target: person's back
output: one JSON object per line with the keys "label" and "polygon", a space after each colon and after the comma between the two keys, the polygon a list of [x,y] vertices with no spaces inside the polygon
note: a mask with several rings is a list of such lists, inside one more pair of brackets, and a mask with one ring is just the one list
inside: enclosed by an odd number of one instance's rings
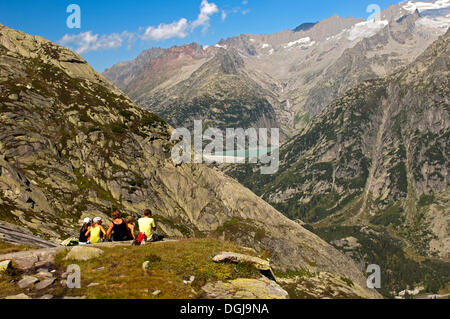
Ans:
{"label": "person's back", "polygon": [[85,222],[84,223],[80,231],[79,239],[79,243],[81,244],[85,244],[87,243],[89,239],[87,235],[86,237],[86,233],[91,225],[92,221],[90,218],[85,218],[83,222]]}
{"label": "person's back", "polygon": [[136,239],[135,234],[134,228],[135,230],[134,223],[134,218],[132,216],[128,216],[125,220],[125,222],[128,228],[129,234],[129,238],[130,240],[134,240]]}
{"label": "person's back", "polygon": [[108,229],[107,234],[107,238],[117,242],[124,241],[130,240],[130,236],[129,229],[123,218],[121,218],[121,215],[119,211],[114,211],[111,215],[113,220]]}
{"label": "person's back", "polygon": [[113,229],[112,240],[117,242],[118,241],[124,241],[129,240],[129,230],[127,225],[123,219],[119,220],[113,221]]}
{"label": "person's back", "polygon": [[156,225],[150,210],[146,210],[144,214],[145,214],[145,217],[139,219],[138,222],[139,228],[139,232],[144,233],[147,237],[148,240],[151,241],[153,236],[153,232],[156,228]]}
{"label": "person's back", "polygon": [[99,243],[101,240],[101,235],[100,237],[101,231],[101,226],[97,225],[95,225],[91,227],[90,234],[90,243],[95,244],[95,243]]}
{"label": "person's back", "polygon": [[85,236],[90,236],[89,243],[94,244],[98,243],[103,239],[106,234],[106,232],[103,227],[102,224],[102,220],[100,217],[96,217],[93,221],[93,226],[89,227],[88,231]]}

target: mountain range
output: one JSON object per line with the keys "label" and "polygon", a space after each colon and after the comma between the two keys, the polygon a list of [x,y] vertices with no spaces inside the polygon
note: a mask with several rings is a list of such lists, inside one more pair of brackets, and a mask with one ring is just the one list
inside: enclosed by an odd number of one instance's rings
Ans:
{"label": "mountain range", "polygon": [[421,2],[394,5],[381,12],[380,17],[369,21],[353,18],[342,18],[336,15],[314,24],[300,26],[292,31],[288,30],[273,34],[263,35],[244,34],[220,41],[214,46],[201,46],[196,43],[164,50],[153,48],[142,53],[136,60],[120,63],[104,71],[104,76],[115,84],[141,106],[148,109],[165,118],[174,127],[192,127],[192,118],[205,119],[211,126],[224,127],[261,127],[261,122],[271,127],[279,126],[286,137],[292,137],[302,129],[334,99],[340,96],[355,85],[367,80],[389,75],[409,64],[450,27],[449,6],[447,1],[441,1],[434,5],[423,6]]}

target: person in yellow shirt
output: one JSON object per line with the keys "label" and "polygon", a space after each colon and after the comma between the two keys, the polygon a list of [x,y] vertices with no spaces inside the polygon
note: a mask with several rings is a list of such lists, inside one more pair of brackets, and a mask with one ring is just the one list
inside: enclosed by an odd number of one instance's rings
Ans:
{"label": "person in yellow shirt", "polygon": [[152,218],[152,214],[151,210],[148,209],[144,211],[144,217],[139,219],[138,221],[139,231],[140,233],[144,233],[147,237],[147,241],[152,241],[153,237],[153,233],[156,229],[156,225],[154,219]]}
{"label": "person in yellow shirt", "polygon": [[106,234],[106,232],[102,226],[102,219],[99,217],[93,219],[93,226],[90,226],[87,231],[86,236],[87,238],[90,234],[89,244],[95,244],[100,242],[101,240],[105,238]]}

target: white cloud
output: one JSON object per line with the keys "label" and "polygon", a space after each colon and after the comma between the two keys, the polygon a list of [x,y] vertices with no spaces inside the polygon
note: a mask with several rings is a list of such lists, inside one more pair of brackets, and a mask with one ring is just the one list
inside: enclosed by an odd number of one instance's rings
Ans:
{"label": "white cloud", "polygon": [[[215,3],[211,3],[206,0],[202,0],[200,7],[200,12],[196,20],[189,22],[186,18],[182,18],[169,24],[161,23],[158,27],[151,26],[141,29],[136,33],[131,33],[127,31],[105,35],[93,34],[92,30],[74,35],[64,35],[62,39],[58,41],[63,46],[74,47],[75,51],[80,54],[86,53],[90,51],[107,50],[122,47],[125,42],[128,42],[128,47],[138,38],[145,41],[160,41],[175,38],[185,38],[198,27],[203,27],[202,31],[206,32],[210,25],[211,16],[219,12],[219,8]],[[222,10],[222,19],[226,19],[226,13]]]}
{"label": "white cloud", "polygon": [[93,34],[91,31],[86,32],[74,35],[70,35],[66,34],[59,42],[61,44],[67,46],[75,45],[77,53],[81,54],[92,51],[115,49],[121,47],[125,41],[133,42],[134,35],[125,31],[121,34],[115,33],[108,35],[99,36],[98,34]]}
{"label": "white cloud", "polygon": [[222,9],[221,17],[222,21],[225,21],[227,17],[227,12],[223,10]]}
{"label": "white cloud", "polygon": [[224,21],[229,15],[236,14],[248,15],[251,11],[250,9],[244,7],[248,5],[248,0],[242,0],[241,2],[241,6],[232,7],[232,8],[226,10],[222,10],[222,21]]}
{"label": "white cloud", "polygon": [[172,38],[185,38],[188,34],[187,30],[188,28],[188,22],[184,17],[178,21],[171,24],[160,24],[157,28],[153,27],[148,27],[145,32],[141,37],[141,39],[146,40],[157,41],[166,40]]}
{"label": "white cloud", "polygon": [[206,0],[202,0],[200,8],[200,12],[197,19],[191,25],[191,26],[193,30],[200,26],[204,27],[203,28],[203,32],[204,32],[209,28],[210,22],[210,17],[215,14],[219,12],[219,10],[216,4],[212,3],[210,3]]}

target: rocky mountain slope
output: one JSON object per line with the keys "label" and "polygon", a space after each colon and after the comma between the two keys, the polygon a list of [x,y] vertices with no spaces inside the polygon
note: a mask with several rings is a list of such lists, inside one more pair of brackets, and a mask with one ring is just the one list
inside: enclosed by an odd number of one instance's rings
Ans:
{"label": "rocky mountain slope", "polygon": [[[174,127],[180,127],[193,128],[194,120],[204,120],[204,127],[212,126],[220,128],[237,127],[247,128],[260,126],[269,128],[278,126],[272,105],[266,98],[271,96],[275,100],[269,91],[265,91],[259,84],[254,81],[245,69],[244,59],[234,50],[226,50],[219,48],[210,48],[205,50],[197,44],[191,44],[166,50],[157,57],[149,60],[146,64],[142,64],[142,57],[127,63],[125,65],[139,66],[139,70],[135,73],[133,67],[123,67],[119,65],[105,71],[104,75],[121,88],[137,103],[164,118]],[[153,49],[144,52],[144,56],[152,56]],[[120,81],[119,78],[126,78],[126,82]]]}
{"label": "rocky mountain slope", "polygon": [[[330,240],[330,234],[323,230],[327,227],[337,236],[344,236],[337,240],[353,235],[348,227],[352,226],[355,233],[373,234],[362,226],[374,227],[379,235],[386,230],[391,237],[402,242],[399,246],[412,255],[426,257],[436,257],[448,261],[450,250],[450,239],[448,226],[450,218],[449,194],[450,120],[450,30],[433,44],[411,65],[389,77],[367,81],[350,90],[341,98],[334,101],[299,134],[282,146],[280,152],[280,169],[278,174],[269,176],[255,176],[251,166],[233,166],[228,172],[292,219],[300,219],[312,225],[323,238]],[[336,244],[343,249],[353,240],[345,240]],[[448,271],[441,274],[444,281],[448,279]],[[398,246],[391,241],[391,248]]]}
{"label": "rocky mountain slope", "polygon": [[[174,237],[194,237],[217,236],[268,254],[276,268],[285,271],[329,272],[363,286],[366,280],[352,261],[315,235],[285,217],[250,191],[214,168],[204,165],[174,165],[170,157],[170,151],[173,144],[170,140],[171,128],[160,118],[137,106],[126,96],[92,69],[79,55],[39,37],[35,37],[0,26],[0,213],[2,221],[25,227],[41,237],[55,241],[75,234],[83,217],[105,216],[113,207],[131,215],[141,215],[144,208],[151,208],[155,213],[161,234]],[[379,296],[376,292],[368,290],[368,295]]]}
{"label": "rocky mountain slope", "polygon": [[[159,64],[162,57],[158,57],[148,64],[135,60],[128,63],[132,65],[141,64],[139,69],[124,69],[120,63],[103,73],[106,77],[125,91],[137,103],[168,119],[170,123],[183,123],[188,115],[201,117],[206,111],[212,122],[222,127],[225,122],[230,128],[237,124],[235,118],[241,115],[242,107],[226,108],[227,117],[219,112],[224,92],[234,104],[242,103],[251,110],[262,112],[262,117],[279,126],[286,135],[294,136],[330,103],[355,85],[367,80],[390,75],[413,61],[450,26],[450,1],[442,0],[432,4],[420,2],[402,3],[390,7],[381,13],[379,19],[367,21],[358,19],[333,16],[315,24],[306,24],[295,29],[267,35],[244,34],[221,41],[214,47],[203,47],[193,44],[199,55],[209,57],[189,62],[176,72],[165,72],[164,85],[153,78],[160,78],[160,70],[154,70],[152,64]],[[207,65],[209,60],[216,56],[223,56],[222,50],[230,51],[229,55],[238,55],[243,62],[240,68],[248,88],[255,93],[242,95],[242,91],[235,88],[233,77],[200,77],[193,72],[202,68],[201,72],[208,68],[213,72],[215,68]],[[204,105],[205,99],[191,99],[189,103],[180,103],[179,96],[198,96],[199,91],[208,96],[209,109]],[[184,55],[170,60],[170,65],[178,65],[179,60],[186,60]],[[137,79],[125,84],[116,77]],[[169,57],[172,51],[180,48],[173,48],[165,51]],[[270,105],[260,107],[265,99]],[[258,98],[248,100],[249,94]],[[170,112],[163,113],[167,106]],[[227,89],[221,88],[228,82]],[[209,91],[201,91],[207,87]],[[259,123],[252,120],[251,124]],[[215,86],[209,84],[212,80]]]}
{"label": "rocky mountain slope", "polygon": [[211,60],[205,63],[188,78],[167,90],[160,90],[155,94],[151,95],[145,94],[136,98],[137,103],[165,118],[170,119],[170,124],[176,127],[184,127],[192,129],[194,120],[203,119],[205,127],[213,126],[224,130],[229,127],[264,127],[268,128],[277,127],[275,112],[271,104],[266,97],[271,93],[265,91],[258,83],[254,82],[244,68],[244,62],[241,56],[234,50],[219,49]]}

